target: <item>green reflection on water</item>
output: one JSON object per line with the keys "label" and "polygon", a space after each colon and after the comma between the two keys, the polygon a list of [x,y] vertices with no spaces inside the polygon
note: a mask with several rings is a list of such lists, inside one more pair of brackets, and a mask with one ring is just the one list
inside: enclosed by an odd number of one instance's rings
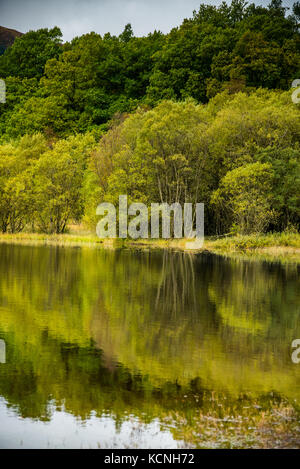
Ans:
{"label": "green reflection on water", "polygon": [[98,416],[109,413],[118,423],[132,413],[144,422],[178,412],[186,416],[211,405],[205,396],[215,393],[225,394],[234,406],[243,393],[255,398],[272,392],[292,400],[299,398],[300,389],[299,368],[291,362],[291,344],[293,339],[300,338],[299,307],[299,266],[230,260],[208,254],[196,255],[167,252],[108,251],[104,250],[13,246],[1,245],[0,250],[0,338],[6,341],[6,365],[0,365],[0,395],[23,416],[46,421],[50,419],[52,404],[86,420],[93,413]]}

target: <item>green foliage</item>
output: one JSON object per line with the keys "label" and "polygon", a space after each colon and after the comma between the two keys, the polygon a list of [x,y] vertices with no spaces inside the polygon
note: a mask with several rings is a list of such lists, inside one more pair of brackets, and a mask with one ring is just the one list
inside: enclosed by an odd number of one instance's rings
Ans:
{"label": "green foliage", "polygon": [[[153,202],[181,202],[204,202],[206,207],[205,224],[206,233],[225,233],[232,230],[244,233],[274,229],[283,230],[289,225],[299,226],[300,217],[299,204],[299,146],[300,131],[299,110],[292,102],[289,94],[259,90],[250,94],[242,93],[231,95],[226,92],[218,95],[205,106],[190,100],[182,102],[163,101],[152,110],[140,109],[125,120],[117,121],[102,139],[90,162],[89,189],[90,210],[94,215],[97,204],[104,200],[117,204],[119,194],[127,194],[130,200],[149,204]],[[95,215],[88,219],[95,224]]]}
{"label": "green foliage", "polygon": [[236,87],[237,81],[241,90],[245,87],[259,87],[288,89],[293,79],[298,76],[300,68],[299,49],[300,51],[299,33],[295,16],[285,16],[285,9],[281,7],[281,1],[272,4],[267,8],[257,7],[253,4],[249,6],[242,0],[233,0],[230,7],[223,2],[219,7],[207,5],[201,5],[199,10],[191,20],[185,20],[181,27],[173,30],[166,37],[165,43],[161,50],[155,55],[155,63],[148,90],[148,95],[152,101],[168,98],[183,98],[191,96],[203,102],[225,86]]}
{"label": "green foliage", "polygon": [[246,234],[253,232],[263,232],[274,218],[274,214],[271,209],[271,193],[273,173],[271,165],[259,163],[251,163],[228,172],[225,177],[221,180],[219,189],[212,194],[212,204],[216,206],[217,211],[220,211],[222,215],[222,225],[230,229],[234,229],[241,233]]}
{"label": "green foliage", "polygon": [[42,132],[46,135],[58,135],[63,136],[70,133],[71,130],[75,131],[76,129],[73,123],[72,116],[76,117],[76,112],[68,113],[65,108],[63,99],[58,97],[49,97],[45,98],[37,97],[32,97],[25,102],[24,105],[19,105],[6,121],[6,137],[15,138],[28,134],[33,134],[36,132]]}
{"label": "green foliage", "polygon": [[10,124],[10,120],[14,118],[14,116],[18,111],[18,109],[25,105],[28,100],[37,93],[38,87],[38,82],[36,78],[30,78],[32,79],[24,78],[24,79],[17,77],[9,77],[5,79],[6,89],[6,104],[2,103],[0,107],[0,141],[8,139],[4,137],[13,133],[19,136],[19,131],[15,133]]}
{"label": "green foliage", "polygon": [[293,8],[293,12],[298,21],[299,21],[300,17],[300,2],[298,1],[294,3]]}
{"label": "green foliage", "polygon": [[48,233],[60,233],[65,231],[67,222],[71,219],[79,219],[83,213],[83,181],[87,158],[91,151],[95,141],[91,135],[70,137],[66,140],[60,140],[52,144],[48,143],[42,135],[38,134],[34,136],[25,136],[17,143],[0,146],[0,189],[1,193],[0,216],[0,227],[3,232],[9,232],[13,233],[27,228],[33,231],[37,229]]}
{"label": "green foliage", "polygon": [[45,74],[41,81],[41,93],[50,98],[56,97],[64,106],[66,126],[72,121],[78,131],[85,131],[108,121],[115,113],[129,111],[135,109],[139,100],[145,95],[152,64],[151,56],[158,47],[161,41],[161,34],[155,33],[145,38],[133,38],[129,29],[122,34],[130,34],[126,41],[122,35],[118,38],[109,36],[102,37],[94,33],[88,34],[74,40],[70,46],[61,54],[59,58],[48,61],[45,70]]}
{"label": "green foliage", "polygon": [[43,74],[45,65],[48,60],[59,55],[61,47],[60,42],[63,35],[57,26],[49,30],[47,29],[42,29],[35,31],[31,31],[16,39],[12,47],[8,48],[2,56],[0,56],[0,77],[6,77],[13,76],[23,78],[40,78]]}
{"label": "green foliage", "polygon": [[273,186],[271,192],[273,194],[274,206],[278,215],[277,220],[277,229],[283,230],[287,227],[293,226],[299,229],[300,209],[300,151],[298,146],[295,148],[286,148],[282,149],[269,147],[263,151],[257,156],[260,161],[271,163],[274,171]]}
{"label": "green foliage", "polygon": [[0,227],[2,232],[9,231],[13,233],[22,230],[32,220],[33,210],[33,198],[32,177],[31,168],[37,158],[47,150],[45,139],[40,134],[33,137],[25,137],[21,139],[18,145],[14,144],[9,144],[0,146],[0,192],[1,196],[0,213]]}
{"label": "green foliage", "polygon": [[[205,202],[205,234],[225,233],[232,231],[247,233],[269,230],[283,230],[290,225],[299,230],[300,215],[299,198],[300,185],[299,148],[300,129],[299,108],[292,103],[289,93],[259,90],[255,92],[231,95],[227,92],[218,95],[205,106],[190,99],[183,102],[164,101],[152,109],[141,107],[131,115],[120,115],[113,120],[107,133],[101,136],[97,145],[98,132],[57,140],[49,127],[47,138],[38,134],[0,145],[2,182],[1,189],[2,230],[14,232],[26,228],[41,230],[47,232],[64,232],[68,221],[83,219],[93,229],[97,223],[96,206],[104,200],[118,205],[119,194],[127,194],[129,201],[142,202],[148,205],[154,202],[168,203]],[[22,112],[30,103],[38,105],[39,100],[49,100],[49,108],[45,105],[30,116],[33,129],[38,119],[44,119],[45,125],[50,121],[52,109],[53,124],[58,128],[63,122],[51,107],[50,98],[31,97],[17,114],[11,114],[12,132],[22,125]]]}
{"label": "green foliage", "polygon": [[[243,232],[258,230],[284,230],[288,225],[299,229],[300,211],[298,194],[300,189],[299,145],[300,133],[299,106],[292,103],[290,93],[284,92],[300,74],[300,36],[298,26],[298,1],[289,15],[280,0],[273,0],[267,8],[237,0],[233,0],[230,6],[223,2],[220,6],[204,5],[180,26],[165,35],[156,31],[146,37],[135,38],[131,25],[127,24],[119,36],[86,34],[62,45],[60,29],[31,31],[19,38],[0,58],[0,76],[6,78],[7,100],[0,108],[1,194],[2,230],[17,231],[27,227],[52,232],[65,231],[67,220],[82,219],[92,227],[96,224],[95,208],[103,200],[117,203],[119,194],[128,194],[129,201],[152,202],[205,202],[206,234],[223,233],[233,229]],[[46,146],[37,157],[24,157],[20,149],[24,144],[42,138]],[[100,140],[94,151],[82,150],[80,139]],[[72,137],[84,154],[75,157],[72,152]]]}
{"label": "green foliage", "polygon": [[[31,31],[16,40],[12,47],[8,48],[0,58],[0,77],[7,79],[8,103],[0,109],[0,135],[4,139],[35,132],[49,132],[61,137],[78,132],[86,132],[107,124],[115,113],[132,112],[141,104],[156,104],[165,99],[184,99],[191,97],[204,103],[221,91],[226,90],[233,94],[239,91],[260,87],[272,89],[289,89],[293,79],[300,77],[300,36],[297,24],[299,5],[295,3],[293,13],[288,16],[280,1],[274,1],[266,8],[252,4],[248,6],[244,0],[233,0],[230,6],[224,3],[219,6],[200,5],[199,11],[194,13],[192,18],[184,20],[181,26],[164,35],[156,31],[145,37],[135,37],[131,25],[127,24],[119,37],[106,34],[102,37],[95,33],[86,34],[62,45],[60,28]],[[20,82],[11,82],[12,77]],[[35,83],[25,80],[36,79]]]}
{"label": "green foliage", "polygon": [[93,138],[88,135],[84,137],[71,137],[66,140],[62,140],[57,142],[50,151],[45,152],[36,162],[33,168],[33,178],[34,190],[35,212],[36,223],[41,231],[52,233],[63,233],[66,229],[67,223],[70,219],[79,220],[83,213],[83,195],[82,191],[83,179],[87,156],[91,150],[94,142]]}

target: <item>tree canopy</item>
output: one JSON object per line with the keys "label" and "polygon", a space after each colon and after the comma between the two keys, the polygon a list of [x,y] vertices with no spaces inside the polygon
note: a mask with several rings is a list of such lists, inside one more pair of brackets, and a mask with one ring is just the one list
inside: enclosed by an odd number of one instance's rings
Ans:
{"label": "tree canopy", "polygon": [[[289,89],[293,80],[300,76],[300,65],[299,2],[295,3],[291,10],[282,7],[282,0],[273,0],[268,7],[249,5],[243,0],[233,0],[230,6],[224,2],[219,6],[203,5],[179,26],[166,35],[156,31],[145,37],[135,37],[131,25],[127,24],[119,37],[106,34],[102,37],[94,32],[75,38],[69,43],[62,44],[61,32],[58,27],[29,32],[16,39],[0,58],[0,77],[8,80],[9,95],[12,77],[16,78],[21,92],[1,110],[0,121],[1,134],[8,137],[50,129],[59,136],[86,131],[101,126],[106,129],[106,124],[115,113],[130,112],[142,104],[153,105],[164,99],[184,99],[191,97],[204,103],[223,89],[228,89],[232,92],[261,87],[271,89]],[[35,80],[35,85],[28,94],[28,79]],[[23,87],[29,103],[24,106]],[[17,123],[11,116],[12,109],[17,115]],[[59,117],[57,123],[53,117],[56,112]],[[32,112],[37,115],[32,122]]]}
{"label": "tree canopy", "polygon": [[64,232],[69,220],[83,220],[94,226],[96,222],[95,209],[102,200],[117,203],[119,194],[127,194],[130,200],[142,202],[204,202],[206,209],[206,233],[245,232],[299,228],[300,212],[299,105],[292,103],[290,89],[292,81],[300,77],[299,1],[289,10],[283,7],[281,0],[272,0],[268,7],[249,5],[244,0],[233,0],[230,6],[224,2],[218,7],[204,4],[179,26],[166,35],[157,30],[145,37],[135,37],[131,25],[127,24],[120,36],[91,32],[62,45],[60,28],[31,31],[18,38],[0,57],[0,77],[5,79],[7,99],[0,107],[0,222],[2,231],[17,231],[28,228],[50,232]]}

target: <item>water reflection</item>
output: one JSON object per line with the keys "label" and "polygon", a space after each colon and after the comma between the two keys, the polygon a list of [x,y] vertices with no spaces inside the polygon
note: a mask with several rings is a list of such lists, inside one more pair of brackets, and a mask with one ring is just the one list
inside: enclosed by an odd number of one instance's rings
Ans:
{"label": "water reflection", "polygon": [[[8,420],[17,442],[20,422],[15,414],[35,420],[29,433],[37,444],[40,425],[47,425],[50,436],[55,421],[81,418],[102,432],[104,423],[118,429],[107,434],[113,448],[114,441],[125,447],[126,442],[117,439],[117,430],[126,428],[132,420],[146,426],[142,432],[151,447],[159,420],[174,412],[189,413],[210,405],[205,396],[211,392],[225,393],[234,403],[242,393],[260,396],[270,393],[283,395],[291,400],[299,398],[300,382],[298,369],[291,361],[291,343],[294,338],[300,337],[299,310],[299,266],[259,262],[234,261],[206,254],[195,256],[190,254],[162,252],[103,251],[97,250],[10,246],[1,245],[0,250],[0,338],[6,342],[6,364],[0,365],[0,394],[6,401],[1,406],[0,419],[2,429]],[[6,445],[8,439],[0,433],[0,445]],[[165,433],[168,443],[172,444],[173,438],[170,433]],[[77,439],[68,441],[67,445],[77,444]],[[8,417],[6,407],[13,409]]]}
{"label": "water reflection", "polygon": [[37,448],[46,449],[50,448],[59,449],[78,449],[133,448],[148,448],[152,449],[167,448],[174,449],[184,446],[183,442],[175,441],[169,431],[161,428],[159,421],[154,420],[146,425],[133,416],[127,418],[118,424],[111,416],[103,414],[100,419],[92,413],[88,421],[81,422],[69,413],[62,410],[58,412],[54,405],[48,404],[51,411],[51,420],[46,424],[40,421],[16,419],[14,412],[8,409],[5,402],[0,400],[0,437],[1,447],[8,448],[33,449]]}

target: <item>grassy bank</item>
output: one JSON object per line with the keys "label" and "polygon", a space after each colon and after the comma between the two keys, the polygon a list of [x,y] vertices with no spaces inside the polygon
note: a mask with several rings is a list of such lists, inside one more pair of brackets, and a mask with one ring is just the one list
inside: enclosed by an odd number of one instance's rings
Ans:
{"label": "grassy bank", "polygon": [[225,237],[217,239],[208,238],[206,241],[207,248],[212,247],[215,249],[236,250],[258,249],[271,248],[285,248],[300,249],[300,234],[292,232],[283,232],[281,233],[255,234],[242,236],[242,235],[231,237]]}
{"label": "grassy bank", "polygon": [[282,232],[284,233],[275,233],[254,235],[227,237],[216,239],[206,239],[204,245],[207,250],[215,253],[227,255],[233,257],[244,257],[265,260],[295,261],[300,262],[300,233]]}
{"label": "grassy bank", "polygon": [[[284,233],[276,233],[252,235],[240,235],[229,237],[206,237],[203,246],[198,252],[204,251],[227,256],[234,257],[252,258],[254,259],[275,261],[273,260],[300,262],[300,233],[282,232]],[[186,250],[186,240],[147,240],[131,241],[127,240],[125,244],[130,247],[141,248],[166,248],[180,250]]]}
{"label": "grassy bank", "polygon": [[104,242],[95,236],[88,234],[78,235],[80,234],[48,234],[28,233],[24,233],[10,234],[6,233],[4,234],[0,234],[0,243],[11,244],[39,245],[47,245],[70,246],[78,246],[87,245],[98,246],[104,245]]}
{"label": "grassy bank", "polygon": [[[258,256],[265,258],[285,258],[294,259],[300,261],[300,233],[282,232],[284,233],[275,233],[255,235],[240,235],[236,236],[219,238],[207,237],[202,248],[196,252],[207,251],[220,254],[235,256],[235,255]],[[159,239],[155,240],[104,240],[99,239],[96,235],[90,232],[77,230],[72,229],[69,234],[47,234],[29,233],[7,234],[0,234],[0,243],[15,244],[38,245],[52,245],[76,247],[80,247],[84,246],[91,247],[114,248],[153,249],[166,249],[187,250],[187,241],[183,239],[179,240],[172,239],[168,240]]]}

